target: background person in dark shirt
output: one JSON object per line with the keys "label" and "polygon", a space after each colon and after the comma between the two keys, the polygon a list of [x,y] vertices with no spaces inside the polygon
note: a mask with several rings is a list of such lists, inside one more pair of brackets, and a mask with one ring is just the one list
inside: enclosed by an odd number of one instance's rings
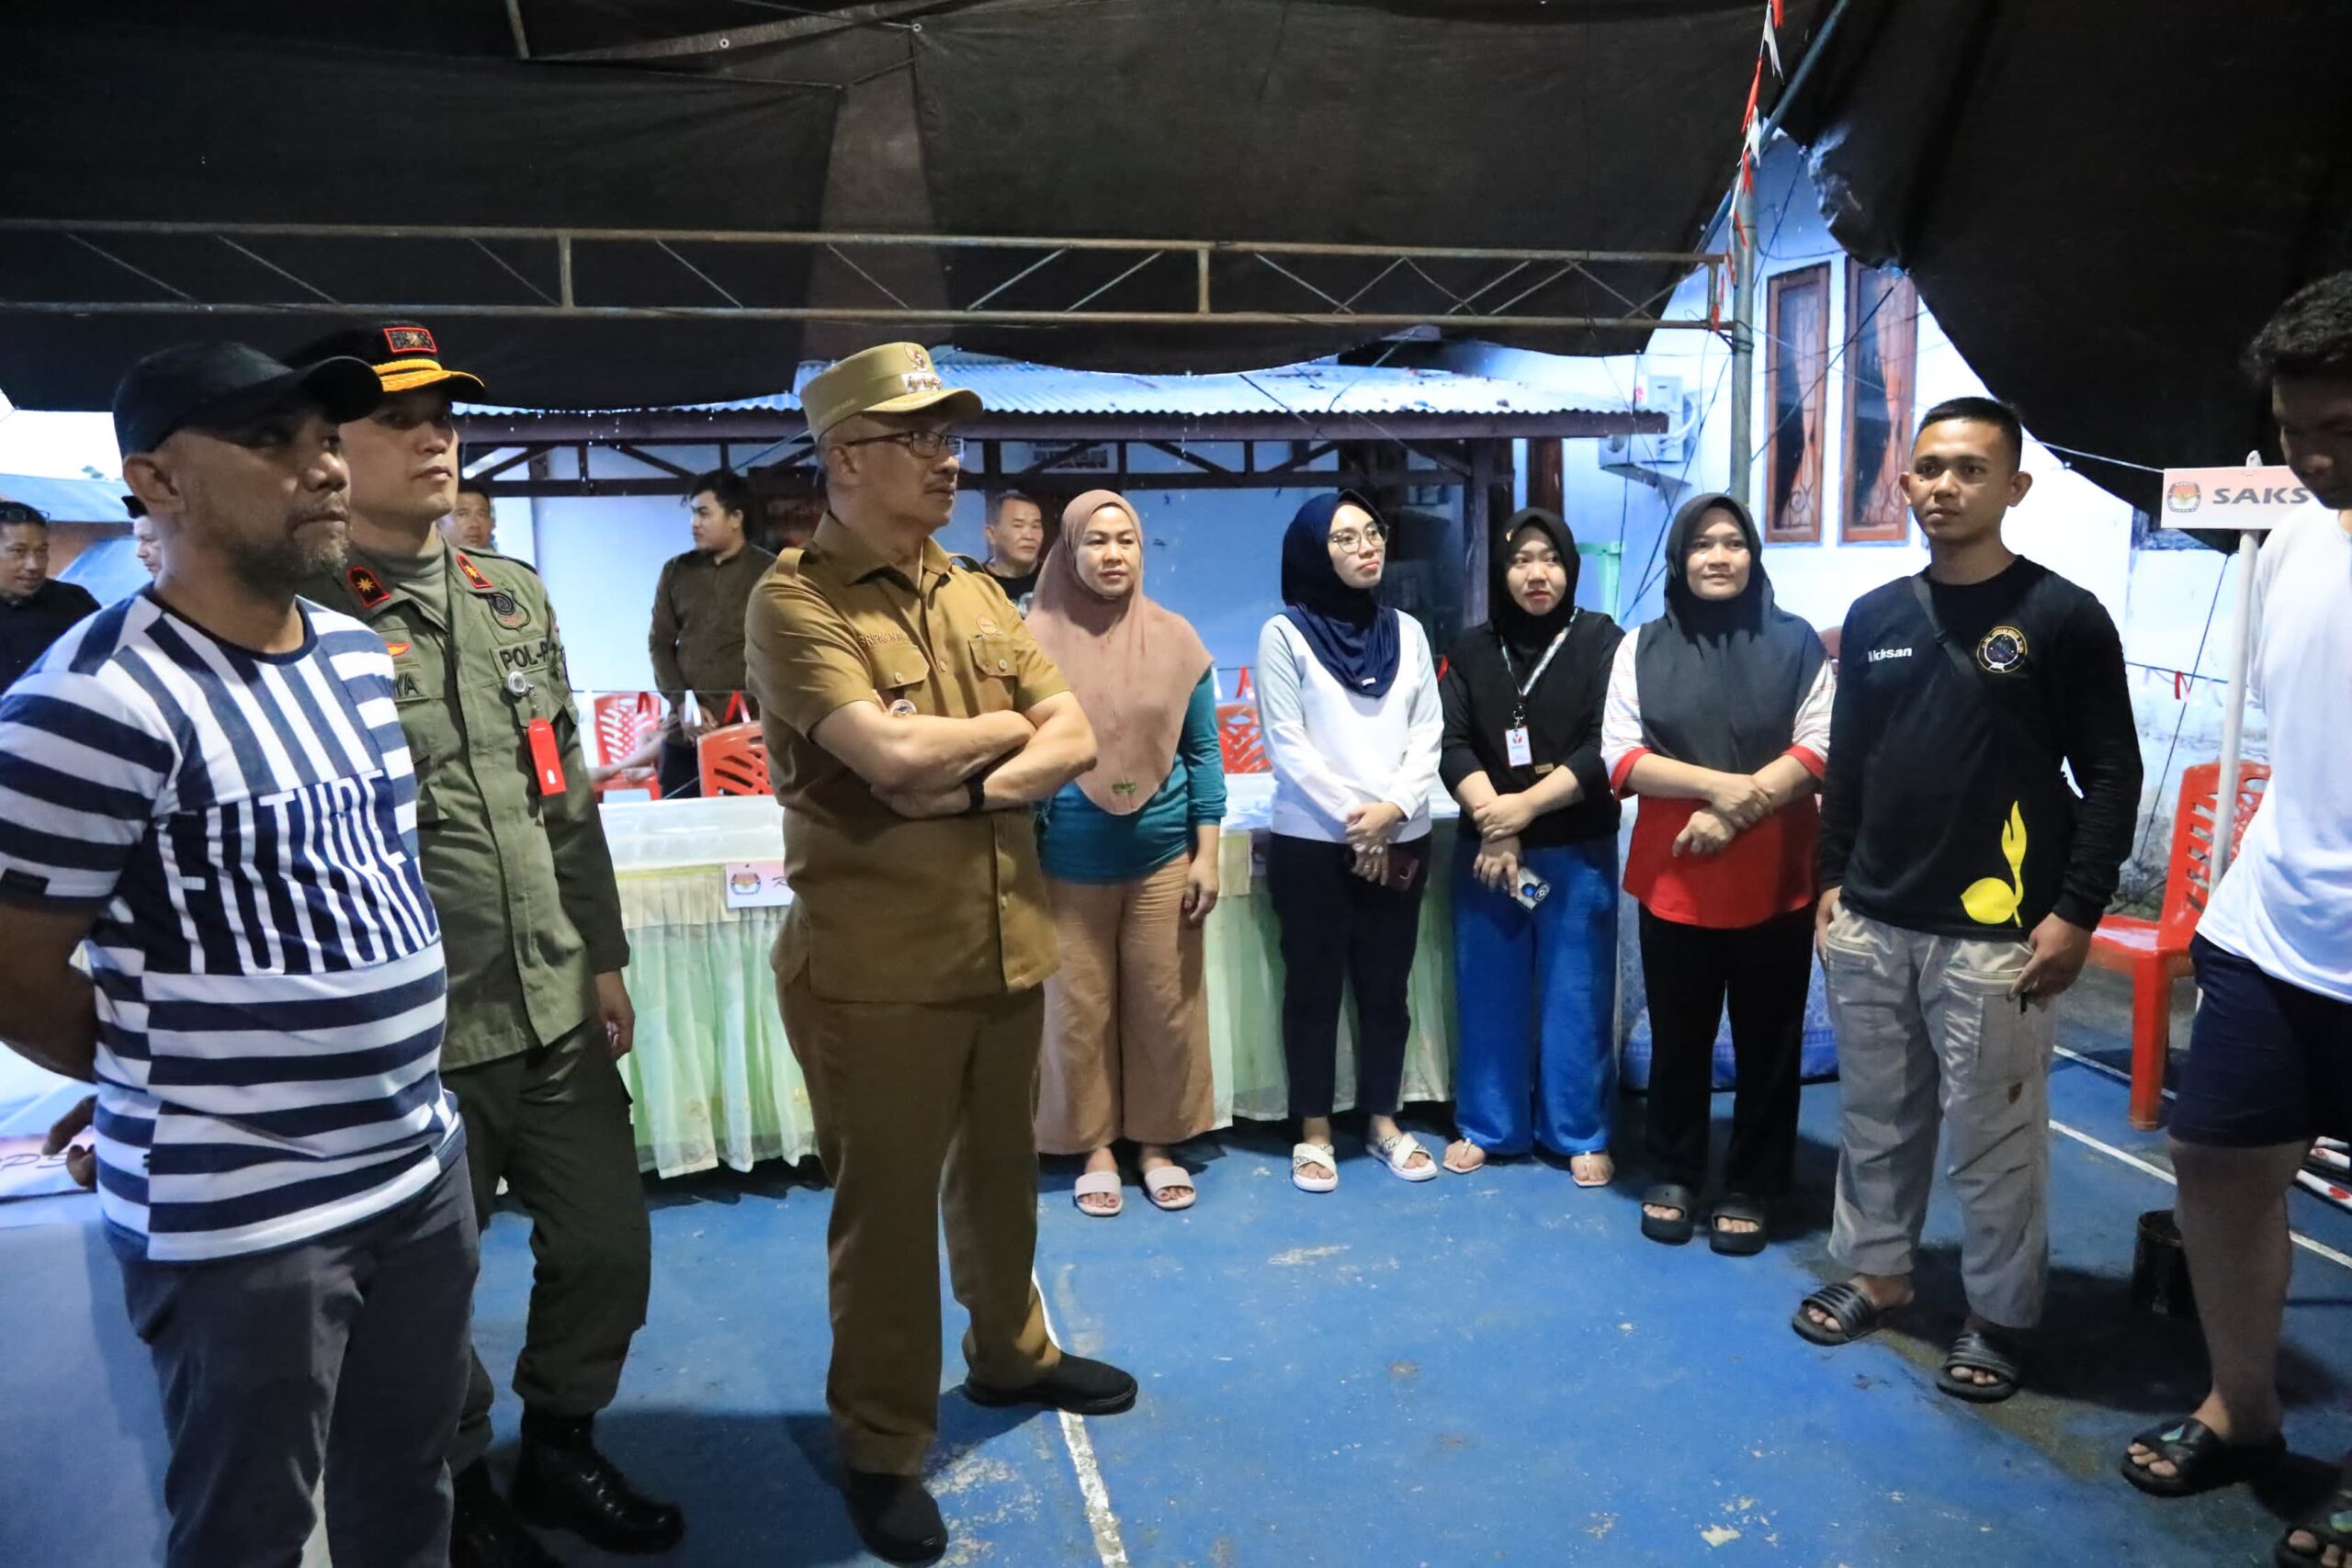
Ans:
{"label": "background person in dark shirt", "polygon": [[1018,491],[1008,491],[996,498],[984,530],[989,555],[982,566],[1024,617],[1036,585],[1047,541],[1042,507],[1035,500]]}
{"label": "background person in dark shirt", "polygon": [[[665,562],[657,584],[649,645],[659,690],[671,705],[657,769],[662,799],[686,798],[699,794],[698,743],[704,735],[725,725],[731,700],[745,693],[745,618],[752,589],[775,562],[775,555],[748,543],[745,527],[752,496],[747,480],[724,468],[697,476],[689,490],[694,548]],[[692,691],[697,714],[689,719],[684,698]]]}
{"label": "background person in dark shirt", "polygon": [[1931,551],[1928,570],[1867,593],[1847,615],[1823,797],[1817,934],[1839,1049],[1844,1125],[1831,1252],[1855,1277],[1806,1297],[1792,1325],[1816,1343],[1844,1344],[1911,1299],[1913,1255],[1925,1217],[1941,1119],[1948,1135],[1947,1173],[1963,1214],[1962,1274],[1970,1314],[1938,1381],[1944,1392],[1979,1402],[2007,1398],[2019,1384],[2013,1335],[2039,1322],[2047,1282],[2047,1063],[2053,1031],[2050,1002],[2076,978],[2129,848],[2143,773],[2119,638],[2111,620],[2090,593],[2005,547],[2001,523],[2030,489],[2015,413],[1990,399],[1959,399],[1928,411],[1916,440],[1904,489]]}
{"label": "background person in dark shirt", "polygon": [[[1623,634],[1609,616],[1575,606],[1578,558],[1571,532],[1556,513],[1531,507],[1509,519],[1491,569],[1491,622],[1462,634],[1439,687],[1444,722],[1439,776],[1462,806],[1453,905],[1463,1041],[1456,1085],[1457,1136],[1445,1154],[1446,1168],[1464,1174],[1495,1156],[1526,1155],[1535,1142],[1568,1159],[1580,1185],[1606,1184],[1614,1083],[1618,807],[1600,757],[1601,714],[1611,662]],[[1548,883],[1549,892],[1530,908],[1512,895],[1522,869]]]}
{"label": "background person in dark shirt", "polygon": [[91,594],[80,586],[49,579],[50,537],[47,521],[41,513],[19,502],[0,501],[0,691],[15,684],[62,633],[99,607]]}

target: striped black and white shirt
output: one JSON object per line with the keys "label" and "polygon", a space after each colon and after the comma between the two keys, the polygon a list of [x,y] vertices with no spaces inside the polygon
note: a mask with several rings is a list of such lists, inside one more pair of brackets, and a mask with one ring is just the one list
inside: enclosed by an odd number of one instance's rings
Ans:
{"label": "striped black and white shirt", "polygon": [[414,774],[394,707],[390,659],[381,639],[356,620],[303,603],[309,634],[298,651],[268,656],[222,643],[166,609],[148,592],[117,604],[74,627],[0,703],[0,898],[45,908],[96,911],[86,950],[96,991],[99,1195],[117,1243],[158,1262],[216,1258],[286,1246],[354,1224],[424,1190],[463,1146],[437,1072],[447,991],[439,928],[418,866]]}

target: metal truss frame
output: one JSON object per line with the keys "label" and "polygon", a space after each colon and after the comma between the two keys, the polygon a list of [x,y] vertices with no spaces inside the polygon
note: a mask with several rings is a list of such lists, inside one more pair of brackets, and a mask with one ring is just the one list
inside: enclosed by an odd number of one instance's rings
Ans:
{"label": "metal truss frame", "polygon": [[[1663,305],[1690,271],[1707,272],[1710,301],[1719,297],[1725,255],[1711,253],[1394,246],[1191,239],[1164,240],[816,231],[203,222],[0,218],[0,235],[56,235],[111,266],[92,270],[85,299],[0,298],[0,310],[74,315],[345,310],[373,315],[575,320],[731,320],[920,325],[1270,327],[1305,325],[1375,331],[1722,331],[1715,318],[1663,319]],[[272,240],[350,241],[417,251],[419,276],[429,276],[435,247],[458,243],[480,249],[521,288],[514,300],[345,299],[266,252]],[[746,303],[680,247],[834,264],[824,292],[863,294],[823,305]],[[231,251],[249,265],[262,298],[207,299],[175,282],[153,254],[132,262],[108,244],[130,237],[176,238]],[[577,274],[575,254],[590,247],[619,247],[655,257],[679,290],[675,300],[599,299]],[[898,274],[926,253],[941,265],[996,264],[995,283],[961,304],[912,303],[876,273]],[[1277,293],[1296,298],[1296,309],[1225,303],[1215,263],[1235,260],[1278,281]],[[1056,287],[1056,272],[1078,272],[1080,258],[1128,263],[1106,281],[1067,279],[1068,304],[1053,309],[995,304],[1017,285]],[[1618,304],[1615,315],[1548,315],[1527,304],[1558,284],[1586,282]],[[1136,304],[1127,285],[1148,271],[1154,285],[1173,267],[1189,270],[1188,307]],[[1672,282],[1637,296],[1608,280],[1611,268],[1672,269]],[[1362,306],[1367,296],[1392,280],[1428,296],[1426,309]],[[647,273],[631,269],[639,294]]]}

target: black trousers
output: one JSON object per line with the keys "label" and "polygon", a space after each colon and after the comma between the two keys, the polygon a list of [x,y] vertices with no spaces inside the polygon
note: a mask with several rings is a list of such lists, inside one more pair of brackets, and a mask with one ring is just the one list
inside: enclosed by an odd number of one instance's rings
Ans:
{"label": "black trousers", "polygon": [[1404,1053],[1408,1031],[1408,989],[1428,867],[1426,840],[1393,848],[1391,855],[1415,858],[1419,868],[1409,889],[1378,886],[1352,874],[1353,852],[1347,845],[1275,835],[1268,840],[1266,880],[1279,925],[1285,974],[1282,1023],[1291,1114],[1300,1117],[1328,1117],[1334,1104],[1338,1025],[1346,986],[1352,984],[1356,1002],[1357,1109],[1373,1113],[1391,1114],[1399,1108]]}
{"label": "black trousers", "polygon": [[698,797],[701,792],[698,746],[672,734],[665,734],[657,760],[656,771],[662,799],[669,800]]}
{"label": "black trousers", "polygon": [[1813,912],[1808,907],[1745,929],[1713,930],[1661,919],[1644,908],[1638,931],[1654,1043],[1647,1102],[1647,1147],[1664,1179],[1697,1190],[1703,1185],[1708,1163],[1714,1043],[1727,1001],[1736,1071],[1733,1125],[1725,1166],[1726,1190],[1759,1198],[1781,1196],[1792,1183],[1801,1085],[1801,1046],[1805,1003],[1810,985]]}

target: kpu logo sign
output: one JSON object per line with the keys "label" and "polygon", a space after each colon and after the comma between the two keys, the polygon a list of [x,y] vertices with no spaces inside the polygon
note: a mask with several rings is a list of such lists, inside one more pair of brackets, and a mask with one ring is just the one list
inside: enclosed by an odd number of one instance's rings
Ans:
{"label": "kpu logo sign", "polygon": [[2244,531],[2263,531],[2279,526],[2303,512],[2325,513],[2288,468],[2222,468],[2165,470],[2163,520],[2168,525]]}

